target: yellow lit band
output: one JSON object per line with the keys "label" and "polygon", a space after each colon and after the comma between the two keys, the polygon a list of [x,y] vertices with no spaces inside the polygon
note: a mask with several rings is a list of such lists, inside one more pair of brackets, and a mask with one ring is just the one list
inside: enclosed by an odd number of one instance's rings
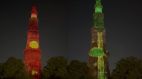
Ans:
{"label": "yellow lit band", "polygon": [[38,48],[39,46],[38,42],[36,41],[31,41],[29,45],[31,48]]}
{"label": "yellow lit band", "polygon": [[38,74],[38,72],[34,70],[32,70],[32,75],[34,75]]}
{"label": "yellow lit band", "polygon": [[98,33],[98,41],[97,39],[98,43],[96,44],[98,44],[98,48],[103,48],[103,36],[102,32],[98,32],[97,35]]}

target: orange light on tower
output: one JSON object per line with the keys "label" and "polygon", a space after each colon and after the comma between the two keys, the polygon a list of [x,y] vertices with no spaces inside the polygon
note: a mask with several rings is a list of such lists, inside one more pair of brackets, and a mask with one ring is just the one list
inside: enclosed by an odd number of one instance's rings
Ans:
{"label": "orange light on tower", "polygon": [[31,16],[29,22],[28,30],[27,35],[27,40],[26,47],[24,51],[24,63],[27,71],[33,78],[34,79],[40,79],[41,67],[41,52],[39,42],[39,34],[38,25],[37,10],[35,6],[33,6],[32,9]]}
{"label": "orange light on tower", "polygon": [[36,18],[37,20],[37,11],[35,5],[34,7],[33,5],[32,10],[31,18]]}

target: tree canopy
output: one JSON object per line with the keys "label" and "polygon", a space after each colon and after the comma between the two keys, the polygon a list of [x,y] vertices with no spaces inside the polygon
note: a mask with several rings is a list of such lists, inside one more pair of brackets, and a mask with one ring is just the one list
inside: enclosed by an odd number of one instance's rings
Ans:
{"label": "tree canopy", "polygon": [[66,79],[67,75],[67,69],[66,71],[67,63],[67,59],[61,56],[57,56],[59,57],[50,57],[52,58],[48,59],[47,64],[43,69],[43,78],[48,79]]}
{"label": "tree canopy", "polygon": [[4,63],[0,64],[0,79],[30,79],[30,78],[26,72],[25,69],[23,62],[19,59],[13,58],[15,57],[11,57]]}
{"label": "tree canopy", "polygon": [[58,57],[50,57],[52,58],[48,59],[47,64],[43,69],[43,74],[42,72],[43,76],[42,74],[43,79],[88,79],[87,76],[87,72],[88,68],[86,63],[76,60],[73,60],[69,62],[68,60],[67,62],[67,59],[61,56],[56,56]]}
{"label": "tree canopy", "polygon": [[67,79],[86,79],[87,78],[87,74],[88,68],[86,63],[76,60],[72,60],[68,66],[68,67],[67,71],[68,69],[69,78]]}
{"label": "tree canopy", "polygon": [[121,59],[121,60],[117,62],[116,67],[112,72],[111,74],[111,78],[114,79],[142,79],[142,60],[134,57],[128,57],[124,59]]}
{"label": "tree canopy", "polygon": [[[43,67],[42,72],[42,79],[94,79],[88,73],[88,68],[87,63],[79,61],[80,60],[73,60],[69,61],[65,58],[61,56],[56,56],[58,57],[53,57],[49,58],[45,66]],[[123,59],[122,59],[117,62],[116,64],[116,68],[112,71],[111,75],[111,79],[142,79],[142,60],[134,57],[128,57]],[[22,60],[12,57],[11,57],[4,63],[0,63],[0,79],[31,79],[31,78],[27,73],[25,69],[24,64],[22,61]]]}

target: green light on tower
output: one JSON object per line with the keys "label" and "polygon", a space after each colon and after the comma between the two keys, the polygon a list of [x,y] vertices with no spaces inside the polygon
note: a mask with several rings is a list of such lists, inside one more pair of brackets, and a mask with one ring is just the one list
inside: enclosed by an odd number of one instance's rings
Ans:
{"label": "green light on tower", "polygon": [[103,56],[99,56],[98,59],[97,63],[98,61],[98,79],[106,79],[105,73],[104,69],[105,71],[104,67],[105,68],[104,60]]}
{"label": "green light on tower", "polygon": [[[104,26],[104,20],[103,7],[101,3],[101,0],[95,0],[96,2],[97,3],[93,5],[96,5],[94,6],[93,17],[93,33],[92,31],[93,40],[91,41],[96,41],[91,44],[93,45],[89,52],[89,56],[92,58],[90,58],[91,64],[92,65],[94,66],[90,69],[97,68],[97,69],[92,72],[93,76],[95,71],[96,74],[97,72],[97,77],[95,74],[94,78],[95,76],[95,79],[109,79],[107,78],[107,74],[106,65],[107,65],[105,59],[106,61],[106,55],[108,55],[104,52],[106,52],[106,49],[104,49],[104,35],[105,31]],[[95,29],[95,33],[94,31]],[[97,36],[94,36],[95,35]],[[97,39],[94,39],[95,38]],[[93,61],[95,62],[92,62]]]}
{"label": "green light on tower", "polygon": [[101,0],[96,0],[95,13],[102,13],[102,7],[103,9],[101,2]]}
{"label": "green light on tower", "polygon": [[103,31],[104,29],[104,21],[103,10],[102,12],[103,7],[101,3],[101,0],[96,0],[96,3],[94,7],[93,18],[93,23],[94,27],[98,30],[96,31]]}
{"label": "green light on tower", "polygon": [[104,53],[102,48],[97,48],[95,47],[91,49],[89,53],[89,56],[93,57],[104,56]]}

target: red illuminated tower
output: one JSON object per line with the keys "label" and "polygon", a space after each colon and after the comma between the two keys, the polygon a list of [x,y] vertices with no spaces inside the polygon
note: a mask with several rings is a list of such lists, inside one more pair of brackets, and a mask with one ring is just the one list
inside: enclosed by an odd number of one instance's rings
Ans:
{"label": "red illuminated tower", "polygon": [[37,15],[37,11],[35,6],[32,7],[31,16],[29,22],[28,30],[27,35],[27,40],[26,47],[24,51],[24,63],[28,73],[34,78],[32,79],[40,79],[41,65],[41,52],[39,42],[39,35],[38,22]]}

